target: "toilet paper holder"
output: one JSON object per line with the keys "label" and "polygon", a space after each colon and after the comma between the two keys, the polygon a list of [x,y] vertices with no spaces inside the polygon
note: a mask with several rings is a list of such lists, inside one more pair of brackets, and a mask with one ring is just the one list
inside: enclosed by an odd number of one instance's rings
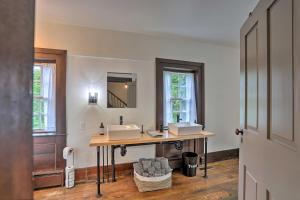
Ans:
{"label": "toilet paper holder", "polygon": [[70,167],[70,162],[67,161],[70,161],[70,156],[72,156],[72,166],[74,166],[74,149],[71,147],[65,147],[63,150],[63,157],[66,161],[66,167]]}

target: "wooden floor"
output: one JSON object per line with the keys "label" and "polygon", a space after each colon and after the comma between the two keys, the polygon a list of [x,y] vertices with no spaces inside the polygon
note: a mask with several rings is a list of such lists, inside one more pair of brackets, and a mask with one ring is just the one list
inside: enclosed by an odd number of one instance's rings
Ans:
{"label": "wooden floor", "polygon": [[[203,171],[199,169],[197,176],[189,178],[184,176],[179,172],[173,172],[173,184],[172,188],[158,191],[142,193],[138,192],[134,182],[132,176],[119,177],[116,183],[108,183],[101,185],[103,196],[99,199],[115,200],[119,199],[126,200],[137,200],[141,199],[146,200],[192,200],[218,200],[222,199],[231,200],[237,200],[238,168],[238,159],[233,159],[209,164],[208,177],[207,179],[203,178],[202,175]],[[39,190],[34,192],[34,199],[51,200],[57,200],[61,199],[66,200],[96,199],[96,186],[95,182],[78,184],[73,189],[66,189],[61,187]]]}

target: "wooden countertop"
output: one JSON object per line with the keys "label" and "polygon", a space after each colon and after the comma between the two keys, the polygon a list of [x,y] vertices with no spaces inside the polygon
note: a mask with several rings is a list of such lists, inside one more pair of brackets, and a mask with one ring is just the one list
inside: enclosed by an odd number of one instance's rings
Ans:
{"label": "wooden countertop", "polygon": [[169,131],[165,131],[163,136],[159,137],[152,137],[147,133],[141,134],[141,137],[136,139],[116,140],[108,140],[107,136],[105,135],[94,134],[91,138],[89,146],[93,147],[96,146],[106,146],[115,145],[134,144],[139,144],[146,143],[144,144],[158,142],[181,141],[188,140],[197,139],[214,136],[215,134],[210,132],[204,131],[201,132],[201,134],[196,134],[184,135],[178,136],[168,132]]}

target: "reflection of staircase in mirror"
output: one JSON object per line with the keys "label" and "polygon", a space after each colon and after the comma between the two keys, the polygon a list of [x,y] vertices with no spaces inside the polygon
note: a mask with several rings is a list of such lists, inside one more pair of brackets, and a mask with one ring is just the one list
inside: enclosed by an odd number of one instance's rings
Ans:
{"label": "reflection of staircase in mirror", "polygon": [[107,107],[110,108],[125,108],[127,107],[127,103],[125,102],[112,92],[109,90],[107,90]]}

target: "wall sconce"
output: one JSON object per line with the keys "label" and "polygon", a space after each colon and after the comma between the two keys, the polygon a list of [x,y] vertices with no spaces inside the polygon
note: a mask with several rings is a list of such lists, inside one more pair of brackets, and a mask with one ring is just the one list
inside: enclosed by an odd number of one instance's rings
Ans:
{"label": "wall sconce", "polygon": [[98,97],[98,93],[96,92],[89,92],[88,104],[91,105],[96,105],[97,103]]}

